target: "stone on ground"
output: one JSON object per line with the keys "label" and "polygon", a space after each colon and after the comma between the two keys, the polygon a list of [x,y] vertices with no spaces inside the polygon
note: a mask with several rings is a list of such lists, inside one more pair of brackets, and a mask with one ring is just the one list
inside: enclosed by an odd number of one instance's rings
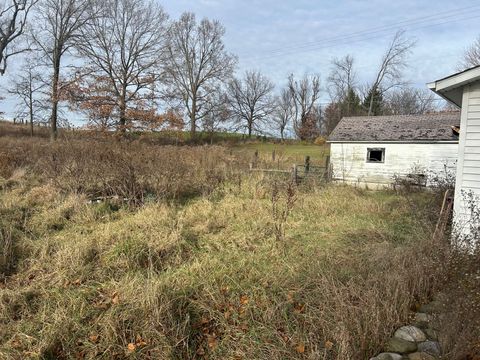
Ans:
{"label": "stone on ground", "polygon": [[414,326],[404,326],[400,328],[395,332],[394,337],[402,339],[407,341],[414,342],[422,342],[427,340],[427,338],[424,332],[418,328]]}
{"label": "stone on ground", "polygon": [[429,328],[427,329],[424,330],[424,331],[428,338],[431,340],[437,341],[438,339],[438,334],[436,330]]}
{"label": "stone on ground", "polygon": [[377,356],[369,360],[402,360],[403,356],[395,353],[382,353]]}
{"label": "stone on ground", "polygon": [[435,341],[426,341],[419,344],[418,343],[418,348],[419,352],[424,352],[434,356],[440,356],[441,354],[441,348],[439,343]]}
{"label": "stone on ground", "polygon": [[432,315],[431,315],[424,313],[420,313],[420,312],[415,314],[415,326],[416,326],[423,329],[426,328],[428,328],[429,324],[433,319]]}
{"label": "stone on ground", "polygon": [[414,352],[416,353],[409,354],[408,357],[409,360],[435,360],[437,359],[433,356],[427,353],[421,352]]}
{"label": "stone on ground", "polygon": [[388,342],[386,346],[386,351],[395,353],[406,354],[415,352],[417,350],[417,346],[416,343],[404,340],[399,338],[393,337]]}

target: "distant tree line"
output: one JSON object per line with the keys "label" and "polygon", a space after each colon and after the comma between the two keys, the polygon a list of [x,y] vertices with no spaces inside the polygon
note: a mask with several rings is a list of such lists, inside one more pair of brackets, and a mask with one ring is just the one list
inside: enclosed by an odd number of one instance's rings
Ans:
{"label": "distant tree line", "polygon": [[[237,75],[237,57],[226,50],[224,42],[225,28],[220,22],[206,18],[199,21],[193,13],[185,13],[173,20],[155,0],[0,0],[0,75],[5,74],[12,56],[23,52],[23,67],[11,73],[13,84],[8,92],[17,99],[22,116],[29,120],[32,133],[34,122],[49,122],[52,141],[57,137],[58,127],[64,126],[68,111],[81,112],[93,128],[122,134],[129,131],[153,131],[188,128],[193,138],[199,130],[212,132],[227,128],[233,131],[242,131],[249,137],[255,134],[272,134],[284,138],[293,136],[306,140],[329,134],[343,117],[360,115],[419,114],[434,111],[437,107],[432,93],[409,87],[403,75],[414,42],[401,31],[397,32],[380,60],[372,82],[359,84],[354,57],[350,55],[332,60],[330,72],[323,85],[318,74],[288,75],[284,87],[279,87],[263,74],[253,69]],[[478,40],[465,55],[465,64],[478,64]],[[328,103],[320,103],[325,90],[329,97]]]}

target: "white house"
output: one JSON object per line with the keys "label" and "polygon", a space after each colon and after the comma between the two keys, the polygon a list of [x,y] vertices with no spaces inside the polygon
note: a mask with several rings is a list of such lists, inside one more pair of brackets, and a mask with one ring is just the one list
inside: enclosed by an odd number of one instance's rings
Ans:
{"label": "white house", "polygon": [[[461,118],[459,148],[458,157],[454,211],[454,222],[457,230],[464,235],[478,236],[480,209],[480,168],[480,65],[429,84],[429,88],[447,100],[461,108]],[[472,203],[476,203],[477,208],[471,207]]]}
{"label": "white house", "polygon": [[448,175],[454,176],[458,153],[458,127],[460,123],[460,112],[434,114],[399,116],[351,117],[343,118],[329,137],[331,162],[334,180],[357,185],[375,188],[389,186],[397,179],[425,179],[425,183],[431,174],[439,177]]}

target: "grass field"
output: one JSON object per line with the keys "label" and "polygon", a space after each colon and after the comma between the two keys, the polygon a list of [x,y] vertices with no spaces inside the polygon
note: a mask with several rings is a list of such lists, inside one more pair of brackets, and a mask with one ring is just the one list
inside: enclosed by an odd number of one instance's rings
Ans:
{"label": "grass field", "polygon": [[[4,359],[136,358],[141,359],[325,359],[366,358],[374,353],[391,330],[407,318],[413,301],[426,298],[435,285],[434,278],[416,285],[415,276],[428,270],[434,260],[426,256],[420,265],[415,262],[423,253],[422,243],[430,237],[432,197],[417,193],[412,199],[387,192],[369,192],[343,187],[295,190],[295,207],[284,223],[272,214],[271,179],[251,178],[236,184],[225,184],[209,195],[180,204],[155,202],[134,209],[109,203],[89,204],[82,195],[60,194],[53,187],[17,175],[0,194],[2,235],[14,239],[15,267],[0,287],[0,357]],[[288,194],[281,187],[276,206],[285,210]],[[274,225],[279,222],[285,227],[285,236],[277,237]],[[398,297],[398,291],[405,292],[405,297]]]}
{"label": "grass field", "polygon": [[250,158],[253,158],[257,150],[260,158],[266,161],[271,161],[273,152],[275,152],[275,158],[283,167],[295,164],[303,164],[306,156],[310,156],[311,164],[320,166],[325,165],[326,158],[329,154],[329,145],[301,144],[303,143],[292,144],[252,142],[254,143],[241,143],[230,146],[234,151],[245,155]]}
{"label": "grass field", "polygon": [[[88,137],[78,133],[55,143],[10,129],[0,137],[0,359],[271,359],[367,359],[379,352],[394,329],[406,323],[413,311],[443,285],[456,283],[445,279],[448,259],[447,242],[432,237],[442,197],[433,192],[369,191],[311,181],[296,185],[284,179],[251,174],[247,170],[253,152],[258,151],[264,166],[287,166],[303,162],[305,154],[322,164],[328,148],[317,145],[252,143],[206,146],[162,146],[147,141]],[[474,310],[458,301],[450,321],[469,343],[475,340],[475,326],[464,327]],[[451,299],[475,298],[477,291],[471,290]],[[456,268],[456,273],[466,273],[463,265]],[[271,160],[271,151],[276,150],[276,163]],[[468,315],[457,318],[463,308]]]}

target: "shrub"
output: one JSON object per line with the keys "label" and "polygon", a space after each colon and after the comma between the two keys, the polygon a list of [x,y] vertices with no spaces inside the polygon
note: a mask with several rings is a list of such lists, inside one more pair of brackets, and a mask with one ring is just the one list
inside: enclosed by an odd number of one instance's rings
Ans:
{"label": "shrub", "polygon": [[66,193],[84,193],[90,198],[117,198],[133,204],[144,203],[149,197],[158,198],[185,198],[211,192],[214,188],[240,171],[246,165],[237,159],[229,156],[224,148],[215,146],[190,147],[160,146],[131,142],[92,139],[59,141],[53,144],[42,140],[0,138],[0,148],[4,149],[0,154],[0,175],[9,178],[19,166],[27,167],[40,178],[50,182],[58,189]]}

